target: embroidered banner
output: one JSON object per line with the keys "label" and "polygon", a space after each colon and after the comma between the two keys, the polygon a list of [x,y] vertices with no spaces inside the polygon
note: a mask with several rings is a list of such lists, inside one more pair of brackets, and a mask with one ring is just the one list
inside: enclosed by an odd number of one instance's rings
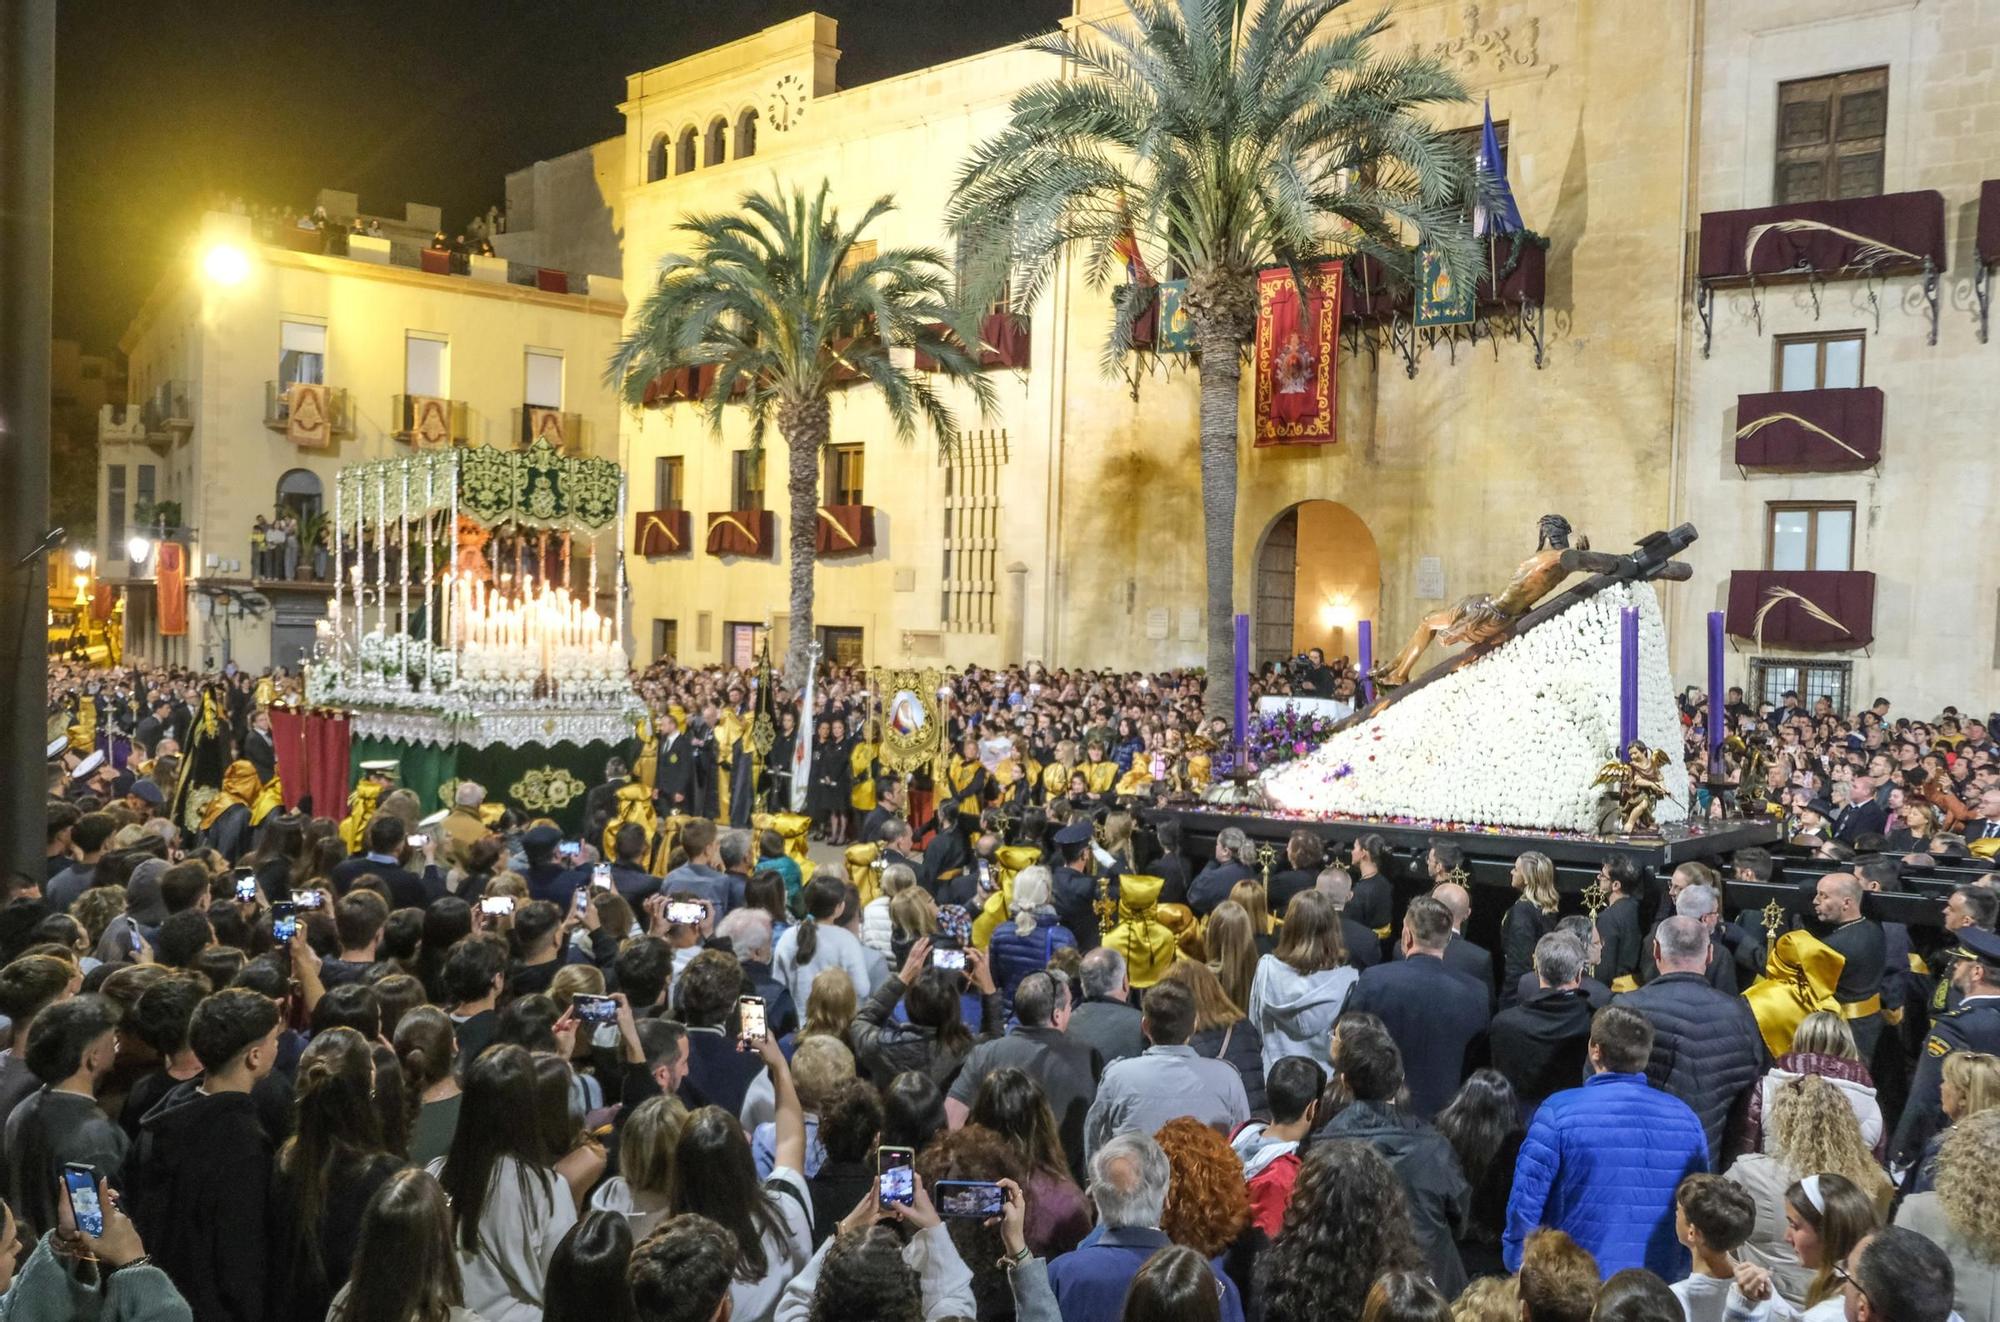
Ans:
{"label": "embroidered banner", "polygon": [[328,387],[322,384],[295,383],[288,388],[286,435],[291,442],[303,448],[327,448],[331,442],[331,420]]}
{"label": "embroidered banner", "polygon": [[419,448],[433,449],[450,447],[454,439],[451,418],[452,408],[450,400],[437,397],[414,395],[408,397],[408,436],[411,443]]}
{"label": "embroidered banner", "polygon": [[638,514],[634,542],[635,553],[642,557],[656,557],[681,553],[688,549],[689,515],[685,509],[646,512]]}
{"label": "embroidered banner", "polygon": [[865,553],[875,548],[874,510],[870,505],[837,505],[819,508],[815,540],[817,554],[823,556]]}
{"label": "embroidered banner", "polygon": [[1433,247],[1425,247],[1416,254],[1418,296],[1413,323],[1420,328],[1468,324],[1475,318],[1475,289],[1468,283],[1454,282],[1440,252]]}
{"label": "embroidered banner", "polygon": [[720,557],[729,556],[763,557],[770,555],[773,522],[771,511],[747,510],[709,513],[706,546],[709,554]]}
{"label": "embroidered banner", "polygon": [[1192,320],[1185,308],[1187,282],[1184,278],[1160,282],[1159,290],[1157,348],[1159,352],[1184,353],[1190,352],[1195,348],[1194,331]]}
{"label": "embroidered banner", "polygon": [[566,415],[557,409],[531,406],[526,409],[526,420],[527,439],[529,443],[545,442],[559,452],[568,453],[571,447],[571,438],[566,435]]}
{"label": "embroidered banner", "polygon": [[1255,441],[1258,446],[1331,443],[1338,440],[1336,365],[1338,311],[1341,303],[1342,265],[1338,261],[1324,263],[1307,274],[1304,300],[1289,268],[1260,271],[1254,367],[1256,386]]}
{"label": "embroidered banner", "polygon": [[157,544],[156,584],[158,629],[160,636],[185,636],[187,632],[187,613],[185,551],[179,543],[163,540]]}

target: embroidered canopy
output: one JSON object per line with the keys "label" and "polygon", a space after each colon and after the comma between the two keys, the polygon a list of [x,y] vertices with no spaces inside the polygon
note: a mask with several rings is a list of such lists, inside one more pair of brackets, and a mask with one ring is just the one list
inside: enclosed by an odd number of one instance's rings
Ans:
{"label": "embroidered canopy", "polygon": [[343,468],[335,479],[340,503],[350,524],[357,509],[365,524],[385,524],[454,507],[462,514],[489,528],[509,524],[538,529],[591,533],[613,526],[617,516],[622,472],[613,460],[564,456],[546,440],[537,440],[520,450],[506,450],[488,446],[424,451]]}

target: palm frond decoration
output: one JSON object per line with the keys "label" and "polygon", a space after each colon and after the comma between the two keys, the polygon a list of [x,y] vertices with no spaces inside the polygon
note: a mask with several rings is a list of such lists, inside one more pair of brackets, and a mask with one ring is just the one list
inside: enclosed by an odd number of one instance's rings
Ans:
{"label": "palm frond decoration", "polygon": [[1809,218],[1767,222],[1754,226],[1745,234],[1744,269],[1752,270],[1752,257],[1760,242],[1770,234],[1813,232],[1829,233],[1861,245],[1847,265],[1849,269],[1869,269],[1897,258],[1918,262],[1923,260],[1922,256],[1863,234]]}
{"label": "palm frond decoration", "polygon": [[[1470,234],[1469,214],[1476,187],[1470,154],[1438,128],[1439,109],[1469,100],[1456,74],[1433,56],[1386,51],[1387,12],[1350,20],[1344,0],[1126,0],[1125,14],[1030,41],[1028,47],[1061,58],[1064,71],[1015,94],[1007,127],[974,148],[962,166],[946,215],[970,258],[965,296],[974,301],[1004,296],[1023,311],[1047,288],[1068,256],[1092,288],[1103,288],[1124,267],[1119,252],[1127,234],[1135,238],[1149,270],[1188,280],[1184,305],[1193,323],[1201,391],[1200,444],[1210,674],[1230,673],[1240,362],[1255,330],[1257,270],[1283,264],[1300,274],[1324,259],[1364,253],[1407,280],[1414,250],[1438,250],[1453,281],[1468,285],[1477,278],[1482,251]],[[1145,302],[1126,298],[1114,309],[1102,363],[1110,370],[1122,360]],[[1207,710],[1223,716],[1230,704],[1226,685],[1207,688]]]}
{"label": "palm frond decoration", "polygon": [[787,452],[790,633],[786,665],[795,683],[803,681],[813,630],[813,578],[821,449],[831,437],[830,394],[841,384],[858,383],[881,395],[898,440],[910,443],[924,424],[944,447],[955,444],[960,432],[955,407],[922,372],[896,365],[895,355],[908,350],[928,357],[937,373],[962,383],[982,417],[992,415],[995,388],[979,371],[977,332],[962,310],[950,265],[941,250],[926,246],[890,247],[865,257],[863,234],[895,208],[889,195],[875,199],[850,227],[833,203],[829,182],[817,188],[745,192],[733,211],[688,215],[675,227],[686,247],[667,253],[608,362],[603,378],[632,408],[643,405],[648,386],[664,375],[692,368],[713,370],[697,408],[717,436],[732,405],[748,415],[751,449],[761,451],[774,424]]}
{"label": "palm frond decoration", "polygon": [[1788,601],[1796,603],[1811,618],[1839,630],[1842,634],[1851,636],[1851,630],[1819,605],[1795,590],[1775,585],[1765,590],[1765,601],[1752,618],[1753,638],[1760,649],[1763,645],[1763,633],[1767,617],[1779,605]]}
{"label": "palm frond decoration", "polygon": [[1779,422],[1791,422],[1830,441],[1858,459],[1866,460],[1862,452],[1824,428],[1794,413],[1780,412],[1761,417],[1738,428],[1735,434],[1737,440],[1747,439],[1767,427]]}

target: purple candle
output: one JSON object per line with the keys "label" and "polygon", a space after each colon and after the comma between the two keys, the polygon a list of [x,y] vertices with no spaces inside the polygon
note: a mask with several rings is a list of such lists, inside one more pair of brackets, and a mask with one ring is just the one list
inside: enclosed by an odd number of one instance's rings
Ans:
{"label": "purple candle", "polygon": [[1238,753],[1246,746],[1248,737],[1250,647],[1249,618],[1248,614],[1237,614],[1234,618],[1235,682],[1234,734]]}
{"label": "purple candle", "polygon": [[1711,763],[1717,758],[1724,739],[1726,721],[1725,717],[1724,658],[1725,617],[1723,612],[1713,611],[1708,614],[1708,709],[1707,732]]}
{"label": "purple candle", "polygon": [[1362,676],[1360,691],[1364,703],[1370,703],[1374,700],[1372,682],[1366,677],[1372,666],[1372,621],[1363,619],[1358,624],[1358,645],[1359,669]]}
{"label": "purple candle", "polygon": [[1638,662],[1638,607],[1628,606],[1621,608],[1620,652],[1620,717],[1618,753],[1621,760],[1638,736],[1639,683]]}

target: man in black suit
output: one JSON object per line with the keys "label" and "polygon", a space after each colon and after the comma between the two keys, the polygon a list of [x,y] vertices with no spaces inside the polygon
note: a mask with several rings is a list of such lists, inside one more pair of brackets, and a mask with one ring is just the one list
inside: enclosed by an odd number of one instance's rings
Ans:
{"label": "man in black suit", "polygon": [[630,781],[629,767],[622,757],[614,757],[607,760],[604,772],[604,782],[587,791],[584,810],[584,840],[598,840],[617,810],[617,792]]}
{"label": "man in black suit", "polygon": [[657,758],[656,785],[662,809],[666,814],[685,814],[698,815],[696,771],[696,751],[693,740],[683,732],[670,712],[659,715],[660,736]]}
{"label": "man in black suit", "polygon": [[[891,822],[904,817],[907,800],[904,786],[901,778],[892,773],[887,773],[877,781],[877,805],[866,814],[857,843],[866,844],[884,841],[883,831]],[[906,845],[902,852],[909,852]]]}
{"label": "man in black suit", "polygon": [[1239,828],[1227,827],[1218,834],[1213,861],[1198,874],[1190,885],[1188,904],[1197,917],[1204,918],[1225,900],[1238,882],[1255,877],[1254,849],[1245,833]]}
{"label": "man in black suit", "polygon": [[907,821],[892,815],[879,830],[878,840],[881,846],[881,858],[884,866],[899,864],[910,868],[913,874],[923,877],[923,862],[921,858],[913,855],[913,829]]}
{"label": "man in black suit", "polygon": [[270,720],[267,710],[257,708],[249,717],[249,728],[243,743],[242,756],[253,764],[261,781],[268,783],[276,772],[275,750],[270,731]]}
{"label": "man in black suit", "polygon": [[1533,989],[1524,993],[1519,1002],[1495,1015],[1489,1032],[1493,1066],[1513,1084],[1525,1120],[1531,1117],[1536,1107],[1553,1093],[1578,1086],[1586,1076],[1589,1033],[1594,1006],[1581,981],[1587,958],[1583,945],[1572,934],[1559,931],[1542,936],[1534,951]]}
{"label": "man in black suit", "polygon": [[139,721],[133,733],[133,741],[151,755],[161,738],[169,735],[171,728],[170,724],[171,704],[163,696],[152,701],[150,714]]}
{"label": "man in black suit", "polygon": [[366,852],[337,864],[329,876],[337,896],[344,898],[356,880],[365,875],[375,875],[387,885],[395,908],[423,908],[446,893],[443,877],[435,863],[436,838],[427,839],[424,848],[426,867],[421,876],[404,865],[410,853],[403,820],[392,813],[378,813],[368,825]]}
{"label": "man in black suit", "polygon": [[1616,992],[1636,989],[1643,948],[1643,918],[1639,894],[1643,883],[1640,868],[1628,855],[1616,854],[1607,858],[1601,866],[1597,880],[1605,895],[1606,905],[1597,915],[1596,924],[1604,951],[1595,971],[1595,978]]}
{"label": "man in black suit", "polygon": [[690,721],[687,735],[693,741],[696,813],[712,820],[720,816],[720,787],[718,777],[726,771],[718,766],[719,750],[715,733],[720,711],[711,703],[703,708],[699,719]]}
{"label": "man in black suit", "polygon": [[1486,1031],[1490,1022],[1489,995],[1485,985],[1445,964],[1444,954],[1452,935],[1451,914],[1444,904],[1429,895],[1413,898],[1406,911],[1400,937],[1405,958],[1364,969],[1342,1013],[1371,1013],[1382,1020],[1403,1054],[1412,1111],[1428,1120],[1450,1101],[1468,1071],[1483,1060]]}
{"label": "man in black suit", "polygon": [[1979,815],[1965,823],[1963,834],[1967,843],[1990,838],[2000,838],[2000,787],[1983,791],[1977,805]]}
{"label": "man in black suit", "polygon": [[1347,909],[1352,900],[1353,884],[1351,876],[1346,869],[1336,864],[1323,870],[1316,879],[1315,888],[1329,897],[1341,915],[1342,938],[1348,966],[1358,969],[1366,969],[1382,961],[1380,944],[1372,929],[1348,916]]}
{"label": "man in black suit", "polygon": [[1833,838],[1852,847],[1859,835],[1866,834],[1882,834],[1887,830],[1887,811],[1874,797],[1874,781],[1865,775],[1854,775],[1847,786],[1848,802],[1835,816],[1833,824]]}
{"label": "man in black suit", "polygon": [[1470,894],[1465,886],[1455,881],[1442,881],[1432,888],[1431,895],[1446,907],[1452,919],[1452,933],[1442,956],[1448,966],[1477,980],[1487,989],[1493,1005],[1497,1005],[1497,984],[1492,953],[1485,948],[1464,938],[1461,931],[1471,912]]}

